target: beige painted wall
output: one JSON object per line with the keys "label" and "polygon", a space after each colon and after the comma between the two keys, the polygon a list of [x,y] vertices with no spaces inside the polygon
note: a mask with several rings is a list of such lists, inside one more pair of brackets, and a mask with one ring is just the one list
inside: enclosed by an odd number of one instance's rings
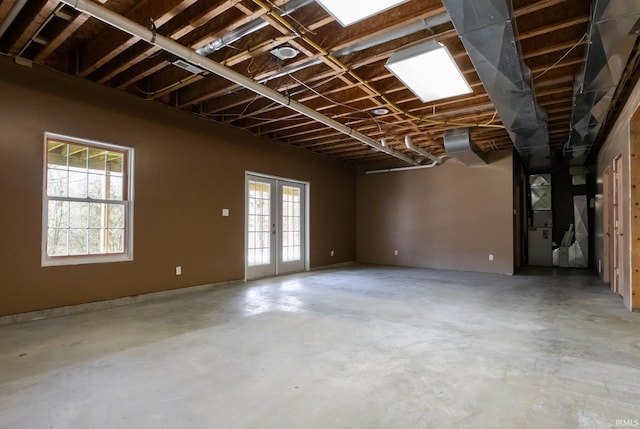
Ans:
{"label": "beige painted wall", "polygon": [[[313,267],[355,260],[355,207],[356,174],[354,166],[263,140],[234,128],[207,123],[185,112],[179,112],[83,81],[37,68],[32,69],[15,66],[5,58],[0,58],[0,159],[4,160],[0,173],[0,187],[2,238],[0,242],[0,315],[8,314],[244,278],[244,175],[247,170],[310,182],[310,262]],[[44,131],[135,147],[135,212],[134,262],[48,267],[40,267],[43,142]],[[183,275],[177,278],[174,271],[177,265],[182,265]],[[221,217],[222,208],[230,208],[231,217]],[[335,257],[330,257],[330,249],[335,249]]]}
{"label": "beige painted wall", "polygon": [[602,178],[603,172],[608,165],[613,170],[613,160],[622,153],[623,167],[623,199],[624,203],[623,210],[624,215],[623,232],[623,239],[625,252],[623,256],[623,297],[625,305],[630,309],[638,309],[632,308],[631,295],[631,246],[630,239],[631,235],[630,178],[630,119],[640,104],[640,82],[634,89],[614,126],[598,154],[597,163],[597,176],[598,190],[596,198],[595,245],[595,254],[596,262],[603,259],[603,216],[602,193]]}
{"label": "beige painted wall", "polygon": [[[436,168],[367,175],[358,173],[357,236],[357,257],[359,262],[444,269],[504,273],[513,273],[514,262],[513,229],[513,160],[510,152],[491,153],[490,162],[487,166],[468,167],[454,159],[450,159]],[[489,253],[494,254],[494,262],[489,261]],[[399,252],[398,256],[393,255],[396,248]]]}

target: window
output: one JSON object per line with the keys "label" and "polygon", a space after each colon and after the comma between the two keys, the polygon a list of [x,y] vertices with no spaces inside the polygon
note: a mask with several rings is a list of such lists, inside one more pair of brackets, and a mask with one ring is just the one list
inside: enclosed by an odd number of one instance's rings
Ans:
{"label": "window", "polygon": [[284,262],[297,261],[301,260],[301,188],[290,186],[282,186],[282,193],[282,261]]}
{"label": "window", "polygon": [[249,181],[249,199],[248,224],[249,228],[248,237],[248,265],[252,266],[271,264],[271,219],[272,215],[271,200],[271,184],[255,181]]}
{"label": "window", "polygon": [[132,260],[133,173],[133,149],[129,148],[46,133],[45,138],[44,185],[43,200],[43,229],[42,262],[43,266]]}

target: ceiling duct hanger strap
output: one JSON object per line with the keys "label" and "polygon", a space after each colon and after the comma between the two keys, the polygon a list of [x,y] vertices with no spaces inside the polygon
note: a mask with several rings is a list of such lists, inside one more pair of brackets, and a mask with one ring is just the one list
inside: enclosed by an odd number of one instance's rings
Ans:
{"label": "ceiling duct hanger strap", "polygon": [[154,44],[156,39],[157,33],[157,28],[152,18],[150,18],[149,27],[149,29],[152,33],[152,37],[150,41],[151,44]]}

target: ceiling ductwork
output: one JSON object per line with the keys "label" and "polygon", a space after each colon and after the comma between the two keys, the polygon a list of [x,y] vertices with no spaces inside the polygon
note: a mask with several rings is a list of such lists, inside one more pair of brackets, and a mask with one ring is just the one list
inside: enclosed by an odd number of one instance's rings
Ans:
{"label": "ceiling ductwork", "polygon": [[474,166],[487,164],[486,154],[484,153],[472,142],[467,128],[460,128],[456,129],[448,130],[444,132],[444,144],[445,150],[449,156],[457,159],[467,166]]}
{"label": "ceiling ductwork", "polygon": [[[268,26],[270,24],[261,18],[257,18],[218,39],[215,40],[197,49],[196,52],[200,55],[208,55],[225,47],[230,45],[244,37]],[[305,6],[314,2],[314,0],[292,0],[277,9],[281,16],[286,16]]]}
{"label": "ceiling ductwork", "polygon": [[549,144],[546,112],[536,104],[535,97],[532,87],[530,70],[522,61],[515,35],[513,14],[511,2],[506,0],[476,0],[472,1],[442,0],[469,56],[513,143],[528,169],[548,169],[552,162]]}
{"label": "ceiling ductwork", "polygon": [[564,148],[565,159],[572,165],[584,165],[608,112],[613,97],[635,43],[639,31],[640,1],[624,0],[594,0],[592,4],[591,20],[584,72],[576,79],[574,87],[574,104],[571,120],[571,130],[569,139]]}
{"label": "ceiling ductwork", "polygon": [[[334,58],[348,55],[363,51],[416,33],[425,30],[431,30],[435,27],[441,25],[452,22],[447,12],[443,12],[428,18],[423,19],[398,29],[395,29],[382,32],[372,37],[341,49],[330,53]],[[270,76],[260,81],[263,83],[267,81],[311,67],[322,63],[321,59],[313,59],[300,64],[287,67],[281,71]]]}
{"label": "ceiling ductwork", "polygon": [[290,109],[356,140],[381,152],[385,153],[412,165],[418,165],[417,161],[403,153],[383,145],[367,136],[335,120],[324,115],[297,101],[293,100],[288,96],[263,85],[190,49],[170,38],[159,34],[90,0],[60,0],[64,3],[101,21],[162,49],[174,56],[193,66],[206,70]]}

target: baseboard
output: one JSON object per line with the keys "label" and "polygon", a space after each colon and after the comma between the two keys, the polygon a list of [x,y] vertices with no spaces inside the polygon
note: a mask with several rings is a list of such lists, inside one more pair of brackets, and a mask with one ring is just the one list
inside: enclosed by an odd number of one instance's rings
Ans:
{"label": "baseboard", "polygon": [[354,261],[348,261],[346,262],[338,263],[334,264],[319,266],[311,268],[310,271],[317,271],[335,269],[341,268],[354,265],[357,263]]}
{"label": "baseboard", "polygon": [[168,290],[112,299],[45,309],[21,313],[0,316],[0,325],[32,321],[57,317],[74,314],[123,306],[163,298],[201,291],[220,286],[235,283],[243,283],[241,280],[228,281]]}

